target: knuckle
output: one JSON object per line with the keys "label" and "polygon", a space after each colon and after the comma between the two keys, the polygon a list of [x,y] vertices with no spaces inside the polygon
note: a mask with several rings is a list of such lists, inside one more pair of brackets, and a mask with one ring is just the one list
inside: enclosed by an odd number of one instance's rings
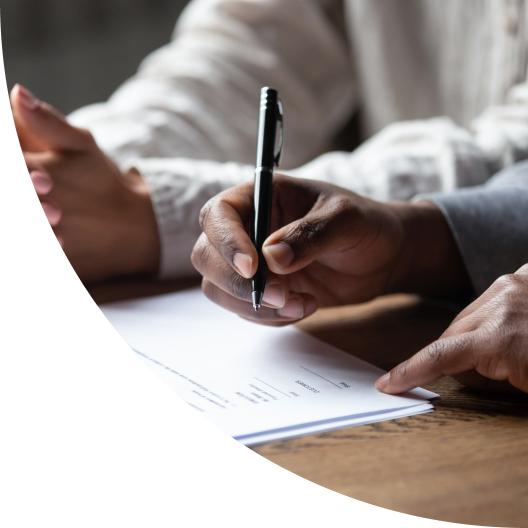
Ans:
{"label": "knuckle", "polygon": [[191,257],[191,261],[196,270],[203,275],[206,275],[208,267],[208,263],[210,256],[211,250],[209,242],[205,236],[201,236],[198,240],[192,252]]}
{"label": "knuckle", "polygon": [[208,223],[214,204],[215,198],[208,201],[202,208],[199,215],[199,224],[202,231],[206,231]]}
{"label": "knuckle", "polygon": [[528,275],[528,264],[524,264],[516,273],[517,274],[519,274]]}
{"label": "knuckle", "polygon": [[502,289],[509,287],[511,279],[511,275],[509,274],[507,275],[503,275],[499,277],[499,278],[495,280],[494,285],[499,288]]}
{"label": "knuckle", "polygon": [[332,209],[333,217],[340,219],[344,217],[348,217],[354,213],[355,209],[351,201],[347,196],[343,195],[339,195],[334,197],[332,201]]}
{"label": "knuckle", "polygon": [[193,266],[197,271],[201,273],[201,260],[200,255],[201,251],[197,243],[194,247],[192,252],[191,255],[191,262]]}
{"label": "knuckle", "polygon": [[297,254],[302,254],[302,250],[313,250],[318,248],[324,241],[327,221],[323,218],[315,220],[301,220],[294,225],[289,233],[284,238],[285,242],[292,246],[294,250]]}
{"label": "knuckle", "polygon": [[524,279],[520,275],[514,274],[508,274],[500,277],[495,281],[494,286],[500,293],[506,294],[513,293],[520,286],[525,284]]}
{"label": "knuckle", "polygon": [[486,305],[487,312],[493,313],[494,318],[500,318],[503,320],[507,320],[521,309],[526,309],[528,294],[528,277],[521,274],[511,274],[503,276],[496,280],[490,289],[490,298]]}

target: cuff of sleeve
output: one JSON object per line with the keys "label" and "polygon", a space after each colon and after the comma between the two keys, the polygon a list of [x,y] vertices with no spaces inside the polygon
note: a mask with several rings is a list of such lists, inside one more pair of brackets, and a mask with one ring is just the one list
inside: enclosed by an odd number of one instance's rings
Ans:
{"label": "cuff of sleeve", "polygon": [[528,261],[528,189],[514,188],[492,188],[480,187],[460,190],[451,194],[436,193],[417,196],[413,201],[424,199],[431,201],[439,207],[448,222],[477,295],[481,294],[501,275],[513,273]]}
{"label": "cuff of sleeve", "polygon": [[222,164],[216,162],[185,159],[164,159],[150,158],[130,160],[123,169],[136,169],[144,179],[148,187],[157,224],[161,250],[160,265],[157,278],[163,279],[189,277],[197,273],[191,262],[192,249],[201,233],[199,223],[199,216],[201,209],[209,199],[228,188],[252,178],[253,168],[232,163]]}

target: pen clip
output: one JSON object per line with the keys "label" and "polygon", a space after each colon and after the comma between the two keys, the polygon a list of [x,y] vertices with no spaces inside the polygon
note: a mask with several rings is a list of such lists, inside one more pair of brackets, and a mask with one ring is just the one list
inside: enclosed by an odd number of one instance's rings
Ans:
{"label": "pen clip", "polygon": [[282,157],[283,147],[283,136],[284,132],[283,115],[282,104],[279,98],[277,102],[277,122],[281,122],[280,123],[279,150],[275,156],[274,160],[275,166],[279,166]]}

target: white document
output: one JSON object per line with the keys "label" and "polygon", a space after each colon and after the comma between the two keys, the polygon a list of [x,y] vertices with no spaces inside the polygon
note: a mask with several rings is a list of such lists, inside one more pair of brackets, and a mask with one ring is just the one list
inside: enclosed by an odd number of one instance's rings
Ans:
{"label": "white document", "polygon": [[294,327],[276,328],[257,325],[246,321],[208,301],[198,288],[182,292],[143,299],[108,304],[101,307],[104,314],[131,347],[162,380],[190,405],[227,433],[244,444],[249,445],[358,425],[427,412],[433,408],[428,399],[438,395],[419,388],[403,396],[392,396],[379,393],[374,385],[382,370],[320,341]]}

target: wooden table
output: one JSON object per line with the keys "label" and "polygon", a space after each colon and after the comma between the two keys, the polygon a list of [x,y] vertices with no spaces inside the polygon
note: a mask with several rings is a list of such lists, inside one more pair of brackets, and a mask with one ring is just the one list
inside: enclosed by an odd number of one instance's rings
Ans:
{"label": "wooden table", "polygon": [[[528,527],[528,397],[500,396],[472,392],[447,378],[426,387],[439,394],[433,413],[265,444],[254,449],[257,453],[304,478],[355,499],[397,511],[438,520],[487,526],[505,526]],[[385,369],[390,369],[439,336],[454,317],[454,312],[446,306],[430,304],[412,296],[398,295],[378,299],[364,305],[322,310],[297,326],[316,337]],[[89,287],[89,291],[98,303],[175,291],[196,283],[192,281],[158,283],[121,281]]]}

